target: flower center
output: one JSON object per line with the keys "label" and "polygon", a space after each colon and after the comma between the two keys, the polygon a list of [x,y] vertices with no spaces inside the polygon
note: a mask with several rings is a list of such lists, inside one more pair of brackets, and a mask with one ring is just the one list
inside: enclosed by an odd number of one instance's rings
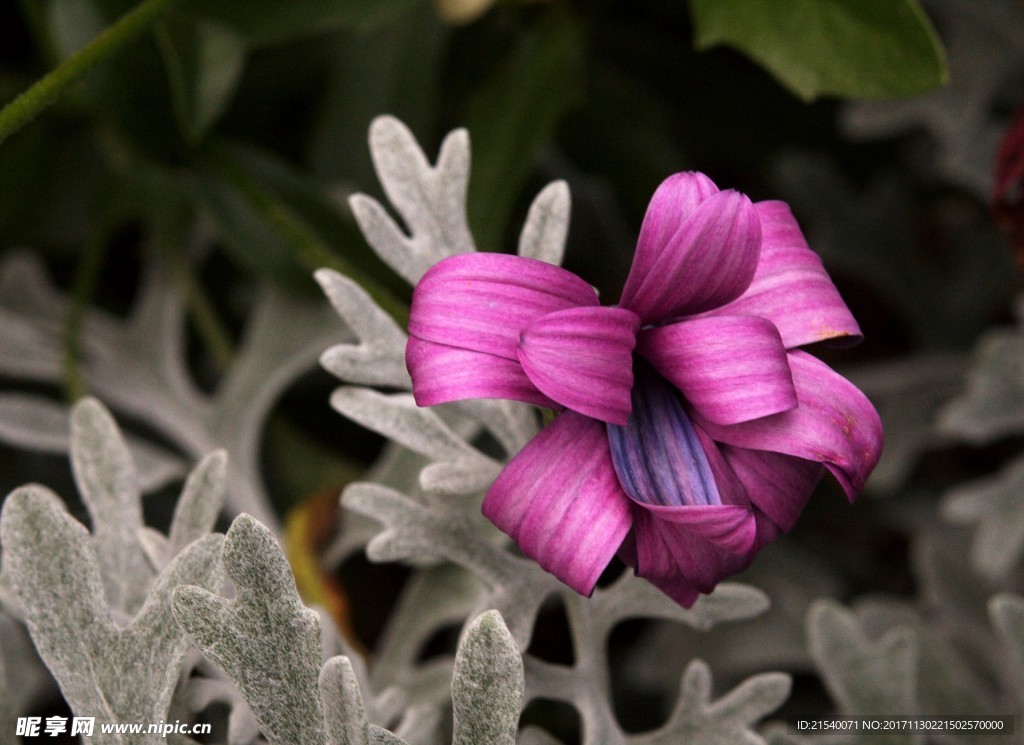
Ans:
{"label": "flower center", "polygon": [[647,504],[669,506],[720,505],[721,500],[711,467],[696,430],[684,408],[676,390],[645,361],[638,357],[634,361],[634,384],[631,395],[632,411],[626,426],[607,424],[612,460],[620,485],[632,499]]}

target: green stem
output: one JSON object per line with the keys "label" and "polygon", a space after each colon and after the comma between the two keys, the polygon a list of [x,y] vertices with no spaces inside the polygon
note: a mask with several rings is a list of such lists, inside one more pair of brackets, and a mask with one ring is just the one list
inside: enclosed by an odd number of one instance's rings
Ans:
{"label": "green stem", "polygon": [[239,167],[221,158],[216,162],[221,171],[262,216],[292,247],[299,263],[311,272],[321,268],[331,268],[357,282],[385,312],[392,316],[401,328],[408,326],[409,308],[387,288],[332,251],[320,239],[293,211],[265,191]]}
{"label": "green stem", "polygon": [[98,63],[112,55],[128,42],[149,28],[174,0],[145,0],[130,11],[4,107],[0,112],[0,143],[34,118],[66,89]]}
{"label": "green stem", "polygon": [[109,234],[105,231],[101,231],[91,240],[85,246],[76,271],[70,301],[65,317],[63,341],[63,379],[65,394],[69,402],[73,403],[88,393],[81,367],[81,332],[86,311],[98,283],[101,268],[107,252]]}

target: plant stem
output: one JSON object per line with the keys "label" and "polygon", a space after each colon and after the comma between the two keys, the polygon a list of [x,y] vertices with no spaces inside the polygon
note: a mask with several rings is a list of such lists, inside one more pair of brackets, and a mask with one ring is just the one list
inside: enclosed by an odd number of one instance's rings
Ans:
{"label": "plant stem", "polygon": [[116,52],[124,45],[149,28],[175,0],[144,0],[140,4],[123,16],[86,45],[69,57],[0,110],[0,143],[34,118],[66,89],[93,67]]}

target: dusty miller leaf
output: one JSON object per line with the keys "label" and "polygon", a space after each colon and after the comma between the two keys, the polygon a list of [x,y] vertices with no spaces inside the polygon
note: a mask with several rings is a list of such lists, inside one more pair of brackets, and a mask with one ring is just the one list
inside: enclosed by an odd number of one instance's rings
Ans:
{"label": "dusty miller leaf", "polygon": [[452,681],[452,693],[454,712],[453,745],[475,745],[480,742],[495,745],[515,745],[517,728],[524,690],[523,663],[513,639],[498,612],[489,610],[471,623],[458,649]]}
{"label": "dusty miller leaf", "polygon": [[319,685],[326,721],[328,740],[332,745],[367,745],[370,741],[370,726],[367,719],[360,692],[360,687],[350,660],[342,655],[330,659],[323,665],[319,677]]}
{"label": "dusty miller leaf", "polygon": [[421,473],[421,479],[426,489],[449,493],[468,493],[486,488],[498,473],[501,465],[482,454],[459,437],[433,410],[418,407],[411,394],[385,394],[359,387],[341,387],[334,391],[330,400],[332,407],[354,421],[412,450],[438,462],[433,465],[434,470]]}
{"label": "dusty miller leaf", "polygon": [[1009,656],[1015,678],[1019,686],[1019,695],[1024,699],[1024,598],[1007,593],[1003,593],[994,597],[990,600],[988,608],[991,619]]}
{"label": "dusty miller leaf", "polygon": [[[335,313],[323,303],[302,300],[265,285],[260,287],[246,326],[238,356],[213,396],[200,391],[191,379],[185,354],[185,308],[164,267],[153,261],[145,266],[136,302],[127,321],[92,308],[85,313],[82,332],[83,371],[89,389],[109,405],[146,423],[195,460],[222,446],[229,452],[227,507],[232,514],[243,511],[256,515],[266,524],[277,528],[277,518],[263,489],[259,455],[263,425],[272,406],[295,379],[310,370],[324,349],[349,335]],[[59,384],[62,376],[61,353],[67,299],[51,285],[38,258],[18,253],[0,264],[0,373],[14,377]],[[200,249],[210,237],[200,232],[194,240]]]}
{"label": "dusty miller leaf", "polygon": [[[660,743],[684,741],[695,727],[703,727],[703,714],[693,710],[694,701],[680,702],[677,719],[664,728],[631,738],[624,734],[612,714],[608,698],[609,676],[606,650],[610,634],[622,621],[639,617],[663,618],[706,630],[719,621],[753,616],[763,611],[767,605],[767,598],[757,590],[733,583],[722,583],[711,596],[702,597],[692,609],[683,609],[643,580],[627,573],[610,587],[596,590],[592,599],[587,600],[564,588],[560,594],[570,623],[575,661],[571,667],[549,663],[530,655],[525,658],[528,699],[542,698],[565,701],[580,711],[587,744]],[[708,724],[707,736],[714,738],[717,725]]]}
{"label": "dusty miller leaf", "polygon": [[331,270],[323,269],[316,272],[315,276],[334,308],[359,339],[359,345],[344,344],[332,346],[321,355],[320,362],[324,368],[341,379],[355,383],[410,389],[411,383],[404,359],[407,336],[387,313],[383,311],[359,285],[350,279]]}
{"label": "dusty miller leaf", "polygon": [[879,411],[886,433],[886,443],[881,460],[870,478],[873,487],[881,491],[892,491],[902,486],[912,471],[920,455],[930,449],[946,445],[952,439],[950,433],[941,431],[937,425],[936,412],[961,391],[966,371],[966,362],[961,354],[930,353],[905,357],[896,361],[877,364],[845,372],[846,376],[869,397]]}
{"label": "dusty miller leaf", "polygon": [[273,742],[323,745],[327,742],[318,687],[320,664],[320,626],[317,614],[304,606],[299,598],[291,570],[272,533],[252,517],[243,514],[234,520],[224,542],[223,563],[228,576],[236,585],[238,596],[230,601],[198,587],[181,587],[174,593],[174,616],[206,657],[217,664],[237,683],[267,737]]}
{"label": "dusty miller leaf", "polygon": [[[811,654],[841,712],[847,715],[898,715],[916,711],[915,685],[918,655],[916,635],[908,627],[890,631],[877,641],[868,639],[854,615],[833,601],[819,601],[812,606],[808,619],[808,634]],[[907,732],[881,736],[879,742],[908,743],[914,740]]]}
{"label": "dusty miller leaf", "polygon": [[750,678],[726,695],[716,701],[711,700],[712,680],[709,668],[701,660],[694,660],[687,668],[683,676],[679,701],[665,726],[656,732],[627,739],[631,745],[667,745],[684,742],[705,745],[763,745],[763,739],[752,730],[753,725],[780,706],[789,695],[791,684],[790,676],[780,673],[767,673]]}
{"label": "dusty miller leaf", "polygon": [[143,526],[142,505],[134,466],[115,422],[103,406],[95,399],[85,398],[74,406],[71,416],[71,458],[76,484],[93,523],[93,540],[108,603],[115,609],[129,616],[137,610],[145,597],[152,573],[144,558],[138,535]]}
{"label": "dusty miller leaf", "polygon": [[[940,425],[947,431],[974,443],[984,444],[1004,436],[1024,431],[1024,333],[1019,325],[1016,329],[999,329],[988,332],[977,345],[967,376],[966,391],[941,412]],[[1024,298],[1019,298],[1017,311],[1018,317],[1024,320]]]}
{"label": "dusty miller leaf", "polygon": [[367,240],[382,259],[411,284],[416,284],[429,267],[447,256],[475,250],[466,219],[466,194],[469,176],[469,144],[466,130],[457,130],[448,135],[441,147],[436,166],[431,167],[409,129],[394,117],[381,116],[373,121],[370,131],[370,146],[376,171],[387,196],[402,217],[408,230],[407,236],[378,201],[359,193],[350,197],[350,206]]}
{"label": "dusty miller leaf", "polygon": [[499,611],[521,649],[526,649],[537,612],[546,597],[562,585],[533,562],[513,555],[489,540],[495,534],[479,514],[428,508],[395,491],[377,484],[355,484],[344,490],[343,503],[346,507],[379,520],[387,528],[367,545],[367,555],[373,561],[393,561],[416,557],[431,557],[448,560],[465,568],[479,578],[490,591],[484,597],[482,604]]}
{"label": "dusty miller leaf", "polygon": [[979,642],[983,644],[989,640],[974,639],[966,644],[956,633],[951,633],[948,622],[940,616],[921,612],[910,602],[880,597],[869,597],[856,602],[854,609],[861,626],[869,638],[880,638],[889,632],[900,628],[911,629],[918,640],[915,689],[915,699],[921,712],[936,716],[974,715],[979,716],[997,713],[991,696],[992,686],[987,674],[979,671],[974,655]]}
{"label": "dusty miller leaf", "polygon": [[187,545],[212,531],[225,501],[226,487],[227,455],[225,451],[217,451],[204,458],[189,475],[176,505],[167,538],[155,530],[146,530],[140,538],[147,553],[155,566],[161,567]]}
{"label": "dusty miller leaf", "polygon": [[[69,516],[57,496],[40,486],[19,488],[6,499],[0,519],[0,536],[5,550],[5,563],[25,611],[25,619],[37,648],[58,682],[74,712],[95,717],[101,722],[158,721],[165,719],[188,641],[170,618],[170,597],[175,586],[188,582],[212,587],[218,580],[221,536],[208,536],[193,544],[172,561],[157,578],[141,610],[127,625],[118,626],[105,599],[99,564],[86,528]],[[153,742],[162,739],[157,735],[123,742]],[[106,742],[122,742],[116,735]]]}
{"label": "dusty miller leaf", "polygon": [[[67,407],[41,396],[19,393],[0,394],[0,440],[21,448],[52,453],[67,453],[69,449],[69,412]],[[160,447],[156,447],[138,438],[127,435],[125,441],[137,471],[139,487],[142,493],[149,493],[180,477],[186,470],[184,460]]]}
{"label": "dusty miller leaf", "polygon": [[965,484],[947,492],[942,505],[942,515],[952,522],[963,524],[976,524],[970,554],[972,564],[980,572],[993,579],[1005,577],[1019,561],[1024,550],[1024,457],[1018,457],[994,476]]}
{"label": "dusty miller leaf", "polygon": [[537,195],[531,205],[519,237],[518,254],[524,257],[537,259],[555,265],[561,265],[565,248],[571,210],[571,195],[567,184],[563,180],[550,183]]}

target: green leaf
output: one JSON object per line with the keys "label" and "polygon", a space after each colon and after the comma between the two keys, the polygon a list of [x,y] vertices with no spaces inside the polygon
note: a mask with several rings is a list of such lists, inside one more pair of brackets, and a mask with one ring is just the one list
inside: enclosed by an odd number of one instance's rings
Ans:
{"label": "green leaf", "polygon": [[252,44],[260,46],[279,44],[310,35],[347,27],[367,29],[388,21],[412,4],[415,0],[288,0],[284,3],[280,0],[191,0],[184,8],[198,15],[230,27]]}
{"label": "green leaf", "polygon": [[196,22],[177,16],[166,19],[157,30],[157,39],[166,67],[176,116],[184,137],[191,143],[201,139],[227,107],[241,77],[247,51],[245,43],[235,32],[221,25],[200,20]]}
{"label": "green leaf", "polygon": [[823,95],[874,98],[906,96],[928,91],[948,81],[945,56],[937,35],[916,0],[690,0],[697,47],[703,50],[721,43],[736,48],[760,63],[797,95],[808,101]]}
{"label": "green leaf", "polygon": [[542,146],[550,140],[559,121],[577,102],[582,89],[581,74],[584,36],[578,22],[573,16],[555,9],[522,35],[511,53],[469,97],[464,117],[473,145],[469,218],[477,244],[484,250],[498,250],[516,200],[533,169],[536,157]]}

